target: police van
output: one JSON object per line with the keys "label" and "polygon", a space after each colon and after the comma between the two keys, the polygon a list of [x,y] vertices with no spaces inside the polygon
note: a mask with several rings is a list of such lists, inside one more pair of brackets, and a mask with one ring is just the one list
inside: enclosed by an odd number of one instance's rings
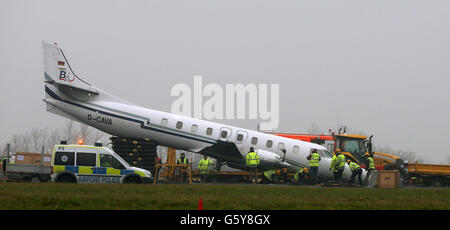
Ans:
{"label": "police van", "polygon": [[79,183],[148,183],[152,182],[153,178],[150,172],[147,170],[131,166],[124,160],[109,148],[103,147],[99,143],[95,146],[83,145],[68,145],[64,142],[61,144],[55,146],[52,153],[51,169],[51,181],[54,182]]}

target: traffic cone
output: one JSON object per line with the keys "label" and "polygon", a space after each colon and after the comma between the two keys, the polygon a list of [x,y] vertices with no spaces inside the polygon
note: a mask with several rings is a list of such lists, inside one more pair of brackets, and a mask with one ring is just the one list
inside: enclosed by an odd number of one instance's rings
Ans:
{"label": "traffic cone", "polygon": [[199,210],[203,210],[202,198],[199,198],[198,209]]}

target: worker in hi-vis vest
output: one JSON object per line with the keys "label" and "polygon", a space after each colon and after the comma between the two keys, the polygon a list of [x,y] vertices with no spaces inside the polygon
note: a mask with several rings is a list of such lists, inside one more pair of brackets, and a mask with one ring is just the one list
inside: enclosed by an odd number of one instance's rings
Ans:
{"label": "worker in hi-vis vest", "polygon": [[361,167],[356,163],[350,160],[347,160],[347,164],[348,164],[350,169],[352,173],[350,181],[352,182],[350,183],[354,183],[354,181],[357,174],[358,177],[358,181],[360,186],[362,186],[362,178],[361,180],[362,171]]}
{"label": "worker in hi-vis vest", "polygon": [[317,149],[312,148],[311,151],[310,155],[307,158],[308,161],[309,159],[309,167],[310,165],[309,174],[309,178],[310,184],[315,185],[317,184],[318,178],[318,172],[319,162],[321,159],[320,155],[317,153]]}
{"label": "worker in hi-vis vest", "polygon": [[258,173],[257,169],[260,163],[260,158],[258,154],[255,151],[253,147],[250,147],[250,150],[246,157],[246,165],[249,170],[250,177],[250,181],[254,183],[258,183]]}
{"label": "worker in hi-vis vest", "polygon": [[271,170],[267,170],[263,172],[264,177],[263,178],[263,182],[266,183],[275,183],[276,172],[277,171],[273,169]]}
{"label": "worker in hi-vis vest", "polygon": [[187,182],[187,172],[189,161],[185,156],[185,153],[181,153],[180,156],[181,157],[177,159],[177,164],[180,165],[187,165],[184,167],[180,167],[177,174],[180,175],[181,179],[181,181],[183,181]]}
{"label": "worker in hi-vis vest", "polygon": [[338,156],[339,162],[337,166],[338,173],[339,179],[339,180],[343,180],[343,174],[345,167],[346,159],[345,155],[340,152],[339,152]]}
{"label": "worker in hi-vis vest", "polygon": [[339,175],[337,167],[339,163],[339,161],[338,154],[340,153],[340,149],[336,149],[335,152],[335,153],[332,158],[332,160],[330,166],[330,171],[334,172],[333,173],[334,178],[337,182],[339,179]]}
{"label": "worker in hi-vis vest", "polygon": [[214,164],[205,154],[204,158],[199,161],[198,168],[200,172],[200,176],[201,182],[205,182],[210,180],[209,179],[210,171],[211,171],[209,167],[212,165],[214,165]]}
{"label": "worker in hi-vis vest", "polygon": [[369,177],[370,176],[372,171],[375,170],[375,166],[373,158],[371,157],[369,153],[365,153],[366,163],[366,169],[367,171],[365,179],[364,184],[367,185]]}
{"label": "worker in hi-vis vest", "polygon": [[311,173],[310,173],[307,168],[300,168],[300,170],[295,174],[294,175],[294,180],[297,185],[301,185],[305,184],[306,180],[306,176],[308,175],[308,172],[310,177]]}
{"label": "worker in hi-vis vest", "polygon": [[202,158],[198,163],[198,169],[200,172],[200,180],[203,182],[205,182],[209,180],[209,176],[211,172],[211,170],[209,170],[209,166],[214,165],[214,164],[207,156],[203,156],[203,160]]}

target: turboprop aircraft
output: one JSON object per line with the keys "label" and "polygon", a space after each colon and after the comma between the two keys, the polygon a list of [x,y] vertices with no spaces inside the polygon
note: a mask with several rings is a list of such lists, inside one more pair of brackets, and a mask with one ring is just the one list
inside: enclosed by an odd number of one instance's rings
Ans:
{"label": "turboprop aircraft", "polygon": [[[333,178],[332,172],[328,169],[331,163],[332,154],[325,147],[312,143],[222,124],[145,108],[126,101],[90,84],[76,75],[70,65],[63,51],[55,44],[43,41],[44,61],[45,97],[46,111],[89,125],[109,134],[117,136],[140,139],[149,138],[161,145],[209,156],[225,162],[231,167],[245,170],[245,157],[252,146],[259,155],[261,160],[259,170],[279,169],[286,167],[289,172],[297,172],[300,168],[308,167],[309,163],[306,158],[310,153],[311,149],[315,148],[321,156],[319,171],[319,177],[326,178]],[[343,177],[348,179],[352,173],[347,165]]]}

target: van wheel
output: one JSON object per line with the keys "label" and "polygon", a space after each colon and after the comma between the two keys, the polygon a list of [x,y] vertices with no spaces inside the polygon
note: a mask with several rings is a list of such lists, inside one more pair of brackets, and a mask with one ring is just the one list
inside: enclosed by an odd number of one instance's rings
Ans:
{"label": "van wheel", "polygon": [[59,177],[57,182],[62,183],[75,183],[75,181],[72,176],[68,175],[69,174],[66,174],[62,175]]}
{"label": "van wheel", "polygon": [[140,184],[141,182],[140,178],[139,178],[136,176],[131,176],[127,178],[126,179],[123,183],[130,184]]}

